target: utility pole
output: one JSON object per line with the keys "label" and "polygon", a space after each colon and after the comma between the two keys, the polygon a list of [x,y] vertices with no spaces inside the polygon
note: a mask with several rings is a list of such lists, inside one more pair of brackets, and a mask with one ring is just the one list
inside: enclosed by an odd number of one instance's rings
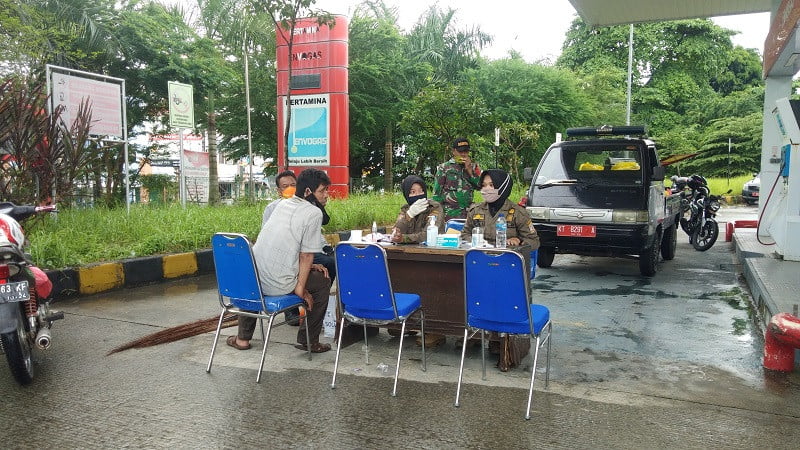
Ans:
{"label": "utility pole", "polygon": [[631,97],[632,75],[633,53],[633,34],[634,28],[633,24],[630,24],[629,35],[629,45],[628,62],[627,85],[626,117],[626,125],[630,125],[631,121]]}
{"label": "utility pole", "polygon": [[255,194],[254,190],[255,186],[253,175],[253,166],[252,139],[251,116],[250,85],[249,87],[249,64],[246,27],[245,25],[243,44],[245,86],[247,117],[248,156],[249,176],[249,201],[255,201]]}

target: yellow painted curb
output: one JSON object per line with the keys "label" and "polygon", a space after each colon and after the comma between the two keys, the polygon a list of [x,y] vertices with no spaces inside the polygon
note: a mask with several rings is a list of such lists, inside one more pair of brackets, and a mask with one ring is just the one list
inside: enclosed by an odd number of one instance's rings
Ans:
{"label": "yellow painted curb", "polygon": [[198,268],[196,255],[193,251],[189,253],[182,253],[163,256],[163,272],[164,278],[174,278],[187,275],[192,275],[198,272]]}
{"label": "yellow painted curb", "polygon": [[92,294],[113,289],[122,287],[124,284],[124,273],[122,263],[108,263],[78,269],[79,291],[82,294]]}

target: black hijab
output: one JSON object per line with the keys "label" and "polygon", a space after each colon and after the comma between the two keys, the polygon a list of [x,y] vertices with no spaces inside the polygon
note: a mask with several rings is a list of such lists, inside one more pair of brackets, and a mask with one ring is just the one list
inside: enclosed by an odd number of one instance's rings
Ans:
{"label": "black hijab", "polygon": [[491,180],[500,197],[495,201],[489,204],[488,202],[490,214],[494,216],[504,203],[506,199],[510,196],[513,183],[513,181],[510,176],[506,171],[498,169],[486,169],[481,176],[482,181],[487,175]]}
{"label": "black hijab", "polygon": [[[410,175],[405,177],[401,183],[401,189],[404,196],[408,204],[410,205],[420,198],[426,198],[427,188],[425,181],[420,177],[416,175]],[[419,184],[422,188],[424,194],[422,196],[410,197],[409,194],[413,184]]]}

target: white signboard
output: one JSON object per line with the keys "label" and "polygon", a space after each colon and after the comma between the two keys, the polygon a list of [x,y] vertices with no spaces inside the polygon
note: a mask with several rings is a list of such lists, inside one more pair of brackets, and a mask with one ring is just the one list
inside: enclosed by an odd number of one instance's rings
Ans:
{"label": "white signboard", "polygon": [[[292,96],[292,112],[288,143],[289,147],[288,158],[290,165],[309,166],[330,166],[330,97],[328,93],[319,95],[300,95]],[[286,118],[286,97],[284,97],[284,121]]]}
{"label": "white signboard", "polygon": [[187,199],[192,202],[201,203],[208,203],[209,169],[209,154],[205,152],[184,151],[184,162],[183,167],[185,179],[187,195]]}
{"label": "white signboard", "polygon": [[178,128],[194,128],[193,99],[193,86],[170,81],[168,84],[169,108],[170,118],[170,126]]}
{"label": "white signboard", "polygon": [[54,72],[52,76],[52,100],[55,107],[61,105],[65,108],[61,116],[66,124],[71,125],[77,116],[78,109],[83,100],[88,98],[92,113],[91,118],[90,134],[94,135],[105,136],[123,137],[123,118],[121,85],[118,83],[101,81]]}

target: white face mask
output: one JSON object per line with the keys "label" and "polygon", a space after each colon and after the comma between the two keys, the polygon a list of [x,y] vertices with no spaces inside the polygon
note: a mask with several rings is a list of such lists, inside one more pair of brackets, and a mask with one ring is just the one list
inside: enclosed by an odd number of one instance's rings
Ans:
{"label": "white face mask", "polygon": [[500,198],[499,191],[498,189],[490,188],[483,188],[480,192],[484,200],[488,203],[492,203],[496,201]]}

